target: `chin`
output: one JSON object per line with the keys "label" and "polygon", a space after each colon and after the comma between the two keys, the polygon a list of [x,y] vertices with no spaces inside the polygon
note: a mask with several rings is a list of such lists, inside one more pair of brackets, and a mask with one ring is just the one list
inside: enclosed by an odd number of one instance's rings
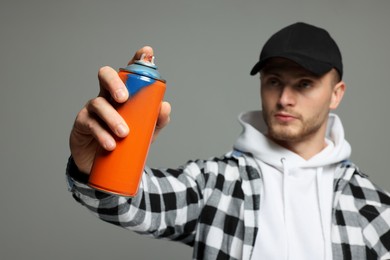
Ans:
{"label": "chin", "polygon": [[276,128],[270,128],[268,134],[270,138],[276,141],[279,141],[286,142],[299,140],[303,138],[303,135],[298,131],[294,131],[294,129],[279,129],[282,128],[286,128],[284,127],[278,127]]}

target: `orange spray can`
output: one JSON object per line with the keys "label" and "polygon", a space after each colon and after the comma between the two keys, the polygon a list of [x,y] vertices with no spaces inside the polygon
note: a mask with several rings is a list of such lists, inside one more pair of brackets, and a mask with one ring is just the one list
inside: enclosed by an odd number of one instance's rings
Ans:
{"label": "orange spray can", "polygon": [[88,185],[104,192],[130,197],[134,197],[137,193],[139,185],[144,169],[147,156],[153,135],[161,104],[166,88],[165,80],[162,79],[153,61],[148,61],[143,54],[140,60],[126,67],[119,70],[119,76],[126,85],[130,95],[129,100],[122,104],[118,104],[116,108],[119,113],[124,119],[128,125],[130,130],[129,135],[122,139],[117,138],[117,145],[114,151],[107,151],[101,147],[98,148],[92,168]]}

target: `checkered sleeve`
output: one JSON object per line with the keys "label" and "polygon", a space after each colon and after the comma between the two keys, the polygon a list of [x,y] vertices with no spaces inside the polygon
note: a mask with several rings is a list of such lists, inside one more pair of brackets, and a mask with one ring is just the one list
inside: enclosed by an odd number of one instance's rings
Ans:
{"label": "checkered sleeve", "polygon": [[347,169],[343,179],[339,182],[339,186],[344,187],[336,192],[337,202],[334,213],[335,215],[334,222],[333,243],[335,255],[335,259],[390,259],[390,194],[377,186],[370,181],[367,176],[352,168]]}
{"label": "checkered sleeve", "polygon": [[357,175],[355,179],[357,184],[351,182],[351,190],[355,198],[357,198],[357,205],[359,214],[362,216],[364,241],[367,247],[367,255],[371,255],[375,259],[390,259],[390,194],[371,182],[369,179],[364,176]]}
{"label": "checkered sleeve", "polygon": [[68,161],[67,174],[70,183],[69,188],[76,200],[90,210],[94,215],[107,222],[126,228],[130,229],[138,233],[151,235],[157,238],[165,238],[180,241],[187,244],[192,245],[194,240],[196,223],[203,202],[202,187],[204,180],[201,173],[202,169],[195,162],[191,162],[184,166],[177,169],[155,169],[145,168],[144,173],[137,196],[130,198],[107,194],[93,189],[86,185],[86,179],[76,177],[75,171],[77,170],[72,159]]}

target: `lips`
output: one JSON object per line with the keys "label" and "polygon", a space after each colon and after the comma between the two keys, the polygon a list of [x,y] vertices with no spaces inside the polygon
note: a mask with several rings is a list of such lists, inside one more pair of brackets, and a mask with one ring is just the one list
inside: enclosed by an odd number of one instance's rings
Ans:
{"label": "lips", "polygon": [[279,112],[275,114],[274,115],[274,116],[278,121],[283,122],[290,122],[298,118],[298,117],[292,114],[285,112]]}

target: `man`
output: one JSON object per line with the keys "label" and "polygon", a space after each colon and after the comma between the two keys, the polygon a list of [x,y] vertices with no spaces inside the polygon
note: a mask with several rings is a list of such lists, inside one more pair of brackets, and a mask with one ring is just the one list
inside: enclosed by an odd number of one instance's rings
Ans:
{"label": "man", "polygon": [[[71,191],[76,199],[103,220],[142,233],[183,242],[194,247],[193,259],[390,259],[390,195],[377,187],[348,159],[351,151],[350,146],[344,138],[344,131],[340,119],[330,112],[338,107],[345,91],[342,60],[338,47],[326,30],[303,23],[297,23],[286,27],[274,34],[266,43],[261,52],[259,61],[251,71],[252,76],[260,72],[262,111],[253,111],[240,115],[240,121],[244,130],[235,143],[232,151],[221,157],[192,161],[177,169],[151,169],[146,167],[138,195],[132,199],[101,193],[85,185],[90,171],[95,150],[98,144],[109,150],[115,149],[114,135],[125,137],[129,132],[128,127],[107,100],[111,96],[118,102],[124,102],[128,95],[115,71],[107,67],[99,70],[100,96],[89,102],[79,113],[70,137],[71,156],[67,171]],[[170,105],[163,102],[155,135],[169,122]],[[153,54],[149,46],[136,53],[134,60],[142,53]],[[108,129],[99,122],[104,122]]]}

